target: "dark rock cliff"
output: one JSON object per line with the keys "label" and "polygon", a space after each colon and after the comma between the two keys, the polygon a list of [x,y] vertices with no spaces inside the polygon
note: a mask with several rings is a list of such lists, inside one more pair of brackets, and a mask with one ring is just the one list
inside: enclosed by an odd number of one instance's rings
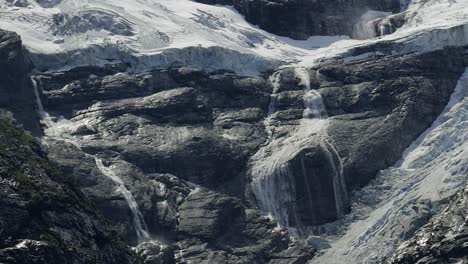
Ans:
{"label": "dark rock cliff", "polygon": [[400,1],[396,0],[382,0],[380,1],[372,0],[308,0],[207,0],[196,0],[199,2],[209,4],[233,5],[250,23],[254,24],[267,31],[282,36],[286,36],[295,39],[306,39],[310,36],[321,35],[344,35],[353,36],[353,26],[359,21],[362,14],[369,10],[392,12],[396,13],[400,11]]}
{"label": "dark rock cliff", "polygon": [[14,113],[15,117],[26,129],[31,131],[36,135],[41,133],[40,127],[35,109],[36,106],[34,97],[34,93],[28,73],[33,68],[27,52],[23,47],[21,39],[16,33],[0,30],[0,108],[5,108],[10,110]]}
{"label": "dark rock cliff", "polygon": [[[95,69],[83,69],[73,71],[44,74],[36,76],[47,107],[54,116],[63,115],[73,122],[61,132],[78,140],[85,151],[91,153],[102,153],[133,166],[144,174],[159,173],[170,173],[180,178],[255,203],[250,195],[249,160],[268,141],[263,121],[266,117],[272,86],[264,77],[243,77],[227,72],[207,72],[197,69],[177,68],[134,75],[114,72],[115,68]],[[325,165],[322,147],[311,142],[308,150],[300,152],[289,161],[296,182],[305,184],[298,185],[296,208],[304,225],[315,225],[334,220],[340,213],[336,206],[335,188],[330,178],[339,158],[343,161],[343,171],[348,189],[358,188],[368,183],[378,172],[394,163],[414,139],[427,128],[444,108],[465,66],[463,48],[448,48],[422,55],[406,56],[382,55],[329,61],[308,70],[311,80],[311,87],[322,95],[329,118],[327,133],[336,152],[333,164]],[[302,120],[304,88],[290,68],[281,73],[281,86],[277,98],[278,111],[272,116],[274,138],[289,137]],[[107,200],[105,192],[90,171],[95,171],[92,159],[88,163],[82,155],[74,156],[73,151],[51,143],[49,151],[53,160],[65,166],[67,171],[91,194],[101,202]],[[324,187],[319,193],[310,189],[317,181]],[[303,202],[306,193],[314,193],[318,198]],[[309,177],[314,170],[317,177]]]}
{"label": "dark rock cliff", "polygon": [[85,198],[61,173],[47,158],[45,153],[41,150],[39,145],[31,135],[2,118],[0,124],[0,263],[61,263],[133,263],[131,254],[120,237],[109,226],[90,201]]}

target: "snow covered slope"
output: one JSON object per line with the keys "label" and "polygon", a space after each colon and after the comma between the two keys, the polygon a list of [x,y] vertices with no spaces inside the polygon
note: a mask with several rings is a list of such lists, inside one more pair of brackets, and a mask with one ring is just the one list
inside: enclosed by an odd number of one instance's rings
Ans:
{"label": "snow covered slope", "polygon": [[296,41],[270,34],[246,22],[243,17],[232,8],[225,6],[210,6],[186,0],[143,0],[129,1],[107,0],[53,0],[0,0],[0,28],[17,32],[21,35],[25,45],[33,54],[33,59],[38,69],[51,70],[79,65],[98,64],[120,61],[132,64],[135,71],[144,71],[150,68],[165,67],[177,62],[207,69],[230,69],[242,74],[252,75],[287,62],[302,61],[303,66],[308,66],[325,57],[347,56],[346,52],[355,47],[360,47],[387,41],[405,43],[405,48],[396,52],[428,51],[448,45],[463,45],[467,43],[467,27],[462,25],[468,24],[468,1],[456,0],[414,0],[408,8],[406,18],[408,22],[394,34],[379,38],[364,40],[347,40],[346,36],[328,37],[313,37],[306,41]]}
{"label": "snow covered slope", "polygon": [[338,57],[345,58],[350,56],[350,50],[357,48],[367,47],[378,44],[394,43],[401,44],[397,49],[391,51],[393,54],[422,53],[440,49],[447,46],[463,46],[468,45],[468,1],[464,0],[412,0],[405,12],[405,24],[394,33],[386,36],[363,40],[354,40],[354,39],[338,41],[326,47],[310,51],[307,56],[302,57],[300,61],[300,66],[311,66],[324,59]]}
{"label": "snow covered slope", "polygon": [[[188,62],[205,61],[204,68],[223,68],[236,70],[246,73],[267,68],[267,61],[288,61],[303,53],[301,49],[290,46],[275,36],[249,25],[236,11],[227,7],[205,5],[186,0],[147,0],[125,1],[116,0],[88,1],[69,0],[57,1],[53,4],[44,4],[29,0],[29,5],[25,7],[17,7],[7,3],[12,1],[0,0],[0,28],[14,31],[20,34],[29,50],[36,54],[46,54],[36,63],[41,68],[51,68],[77,64],[102,63],[111,60],[129,60],[130,55],[138,58],[147,57],[152,58],[138,60],[138,64],[150,67],[159,66],[166,66],[174,62]],[[223,50],[213,48],[220,46]],[[41,6],[52,6],[47,9]],[[189,51],[181,51],[189,47]],[[65,54],[66,58],[57,54]]]}
{"label": "snow covered slope", "polygon": [[462,188],[468,179],[468,136],[466,132],[468,128],[468,69],[459,81],[457,87],[444,111],[428,130],[424,133],[408,148],[400,162],[393,166],[381,172],[375,180],[355,195],[352,212],[340,224],[344,234],[332,238],[331,248],[325,251],[323,255],[310,262],[314,263],[340,264],[345,263],[381,263],[386,258],[390,257],[393,252],[400,244],[411,236],[445,200]]}

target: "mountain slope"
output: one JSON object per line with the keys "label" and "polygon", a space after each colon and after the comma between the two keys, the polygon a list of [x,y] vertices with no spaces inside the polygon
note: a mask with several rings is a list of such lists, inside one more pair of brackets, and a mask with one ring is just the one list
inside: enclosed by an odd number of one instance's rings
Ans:
{"label": "mountain slope", "polygon": [[[123,239],[126,246],[99,254],[93,245],[76,243],[76,251],[112,264],[114,255],[133,247],[137,262],[152,263],[374,263],[442,258],[451,249],[462,249],[465,240],[439,236],[428,238],[428,243],[421,246],[418,239],[451,219],[442,210],[450,198],[466,184],[466,69],[468,65],[468,2],[460,0],[368,1],[312,1],[304,0],[202,1],[213,4],[231,4],[235,6],[208,5],[186,0],[88,1],[56,0],[0,0],[0,27],[19,32],[27,52],[22,49],[20,38],[10,32],[0,33],[0,42],[0,82],[0,107],[9,109],[27,129],[36,129],[47,159],[53,162],[73,184],[77,194],[96,205],[89,217],[96,219],[96,226],[109,224]],[[14,230],[14,236],[34,240],[49,229],[49,221],[38,223],[38,233],[21,235],[21,229]],[[28,257],[28,249],[9,241],[7,253],[19,247]],[[44,186],[56,186],[42,175],[33,175]],[[309,20],[323,22],[323,32],[308,24]],[[271,33],[284,34],[290,29],[290,36],[306,40],[294,40]],[[308,36],[309,34],[350,34],[346,36]],[[447,242],[437,251],[439,237]],[[80,227],[72,226],[70,232],[81,232]],[[245,21],[257,23],[269,33]],[[458,207],[450,206],[449,211],[459,211]],[[317,6],[325,10],[316,15]],[[25,188],[24,195],[35,192]],[[454,226],[462,226],[457,217]],[[7,159],[15,154],[6,151]]]}

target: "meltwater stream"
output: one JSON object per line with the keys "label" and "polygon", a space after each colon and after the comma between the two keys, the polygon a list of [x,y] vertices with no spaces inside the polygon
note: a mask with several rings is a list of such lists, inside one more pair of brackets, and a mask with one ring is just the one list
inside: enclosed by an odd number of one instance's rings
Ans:
{"label": "meltwater stream", "polygon": [[[139,244],[140,243],[150,240],[150,237],[146,223],[136,201],[130,191],[125,186],[124,182],[114,172],[111,167],[104,166],[102,159],[94,155],[86,154],[88,156],[93,157],[97,167],[101,173],[110,179],[116,184],[118,192],[122,194],[132,213],[133,219],[133,224]],[[72,144],[80,149],[81,149],[81,145],[77,140],[70,136],[67,136],[62,132],[63,124],[67,122],[63,120],[55,122],[45,110],[39,92],[37,82],[34,78],[31,78],[36,99],[38,113],[41,120],[45,127],[45,135],[51,138],[63,141]]]}
{"label": "meltwater stream", "polygon": [[344,219],[333,224],[340,230],[327,238],[332,246],[310,262],[316,264],[342,264],[351,263],[374,264],[383,263],[386,258],[390,257],[398,246],[415,232],[428,217],[440,209],[444,201],[465,185],[468,179],[468,112],[468,67],[460,80],[448,104],[443,112],[434,122],[404,153],[402,159],[393,166],[380,172],[376,179],[360,191],[355,194],[352,200],[352,210]]}
{"label": "meltwater stream", "polygon": [[280,87],[280,72],[274,73],[270,79],[273,87],[268,116],[265,122],[265,126],[269,137],[266,145],[257,152],[251,159],[249,173],[252,179],[251,185],[260,209],[269,214],[282,225],[289,228],[293,234],[300,235],[303,227],[297,206],[297,190],[296,186],[297,174],[302,174],[301,184],[306,184],[305,193],[310,204],[315,204],[313,189],[317,186],[310,186],[314,181],[313,177],[327,177],[323,175],[308,175],[305,169],[300,172],[294,171],[291,162],[300,152],[314,146],[322,149],[332,171],[333,192],[336,214],[339,218],[343,215],[346,199],[346,190],[343,177],[341,160],[336,150],[327,135],[328,120],[324,104],[320,93],[311,89],[309,74],[305,69],[296,69],[296,74],[304,87],[304,108],[303,117],[299,124],[294,127],[292,132],[287,136],[275,138],[272,132],[274,127],[271,123],[272,116],[276,111],[276,97]]}

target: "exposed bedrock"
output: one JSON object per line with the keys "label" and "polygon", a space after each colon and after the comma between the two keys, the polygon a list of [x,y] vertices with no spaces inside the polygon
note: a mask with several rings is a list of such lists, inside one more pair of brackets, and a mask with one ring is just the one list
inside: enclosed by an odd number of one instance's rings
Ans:
{"label": "exposed bedrock", "polygon": [[35,113],[35,106],[34,94],[28,74],[32,67],[27,51],[23,48],[21,38],[16,33],[0,30],[0,108],[4,108],[13,112],[15,117],[26,129],[32,131],[35,135],[40,133],[38,117]]}
{"label": "exposed bedrock", "polygon": [[303,244],[303,242],[290,240],[284,229],[276,227],[275,223],[255,210],[246,209],[239,199],[227,197],[204,189],[195,189],[179,208],[180,218],[180,223],[178,227],[180,234],[178,245],[182,248],[176,255],[179,261],[203,263],[305,263],[313,256],[314,250],[309,246]]}
{"label": "exposed bedrock", "polygon": [[[131,164],[142,175],[158,173],[175,175],[179,178],[253,202],[249,189],[248,164],[252,156],[265,146],[268,136],[265,124],[273,85],[264,77],[242,77],[229,72],[207,72],[190,68],[176,68],[133,75],[126,73],[115,73],[125,68],[110,66],[106,68],[82,68],[71,71],[44,74],[36,76],[46,108],[54,117],[64,116],[57,129],[62,133],[80,142],[85,152],[105,154],[109,164]],[[431,124],[446,104],[465,66],[463,48],[449,48],[425,54],[405,56],[387,55],[361,55],[341,60],[331,60],[309,70],[311,88],[321,94],[328,114],[326,134],[337,155],[333,164],[337,169],[341,158],[344,178],[348,189],[356,188],[369,182],[378,171],[393,164],[412,141]],[[296,195],[291,201],[302,222],[313,225],[335,220],[339,215],[336,203],[336,188],[330,188],[330,167],[324,163],[320,148],[315,150],[314,131],[304,138],[298,137],[297,152],[286,160],[296,181],[312,185],[299,184]],[[304,87],[293,68],[282,69],[277,97],[277,111],[269,118],[273,139],[288,141],[299,127],[307,131],[309,126],[300,126],[304,110]],[[68,160],[59,145],[49,147],[55,161],[68,169],[90,193],[100,196],[91,177],[77,168],[87,164],[77,157]],[[148,214],[152,207],[142,203],[141,207],[146,219],[159,216]],[[154,195],[140,195],[136,192],[137,201]],[[303,203],[305,194],[313,194],[308,203]],[[165,226],[159,219],[153,226]],[[315,191],[318,185],[328,187]]]}
{"label": "exposed bedrock", "polygon": [[46,156],[35,139],[28,133],[0,117],[0,247],[0,263],[51,263],[92,263],[96,262],[105,263],[133,263],[133,257],[129,249],[125,246],[124,241],[113,229],[96,209],[93,203],[82,194]]}
{"label": "exposed bedrock", "polygon": [[468,184],[456,194],[445,209],[431,218],[428,223],[418,230],[412,238],[405,242],[398,248],[393,257],[385,262],[394,264],[413,263],[439,263],[443,264],[448,263],[464,263],[467,259],[468,243],[467,245],[468,233],[467,219],[468,205]]}
{"label": "exposed bedrock", "polygon": [[[238,194],[243,192],[241,173],[250,152],[264,142],[264,131],[261,123],[269,98],[270,86],[261,77],[241,77],[222,72],[209,74],[196,69],[182,68],[165,71],[157,71],[140,75],[130,75],[121,73],[113,75],[73,80],[75,74],[61,73],[38,76],[38,82],[44,91],[44,101],[53,115],[62,115],[71,120],[65,131],[82,140],[85,148],[91,151],[107,150],[119,153],[125,160],[134,164],[146,173],[170,173],[195,183],[214,188],[226,188]],[[64,79],[66,74],[73,77],[62,89],[50,84],[55,78]],[[225,183],[233,180],[241,181],[237,184],[227,185]]]}
{"label": "exposed bedrock", "polygon": [[344,64],[325,66],[317,70],[315,75],[320,81],[320,90],[331,118],[328,133],[333,140],[340,155],[343,159],[344,173],[349,187],[363,186],[373,178],[379,170],[394,164],[400,157],[404,149],[431,124],[445,106],[466,66],[466,54],[464,48],[449,48],[416,56],[402,57],[375,57],[362,60],[350,61]]}
{"label": "exposed bedrock", "polygon": [[323,144],[318,144],[317,146],[307,149],[302,150],[289,162],[295,179],[296,187],[295,189],[296,195],[295,207],[296,206],[295,218],[292,219],[300,222],[292,226],[299,226],[303,225],[310,226],[317,225],[332,221],[338,218],[342,212],[342,206],[341,196],[336,194],[336,192],[347,192],[339,184],[335,178],[339,176],[339,157],[329,149],[331,148]]}
{"label": "exposed bedrock", "polygon": [[306,39],[310,36],[317,35],[347,35],[352,36],[354,31],[353,26],[359,22],[361,16],[368,10],[392,12],[396,13],[400,11],[400,0],[385,0],[381,1],[371,0],[340,1],[320,0],[316,1],[306,0],[203,0],[196,0],[199,2],[209,4],[218,4],[234,6],[241,14],[245,16],[247,21],[260,27],[265,30],[278,35],[290,37],[294,39]]}

